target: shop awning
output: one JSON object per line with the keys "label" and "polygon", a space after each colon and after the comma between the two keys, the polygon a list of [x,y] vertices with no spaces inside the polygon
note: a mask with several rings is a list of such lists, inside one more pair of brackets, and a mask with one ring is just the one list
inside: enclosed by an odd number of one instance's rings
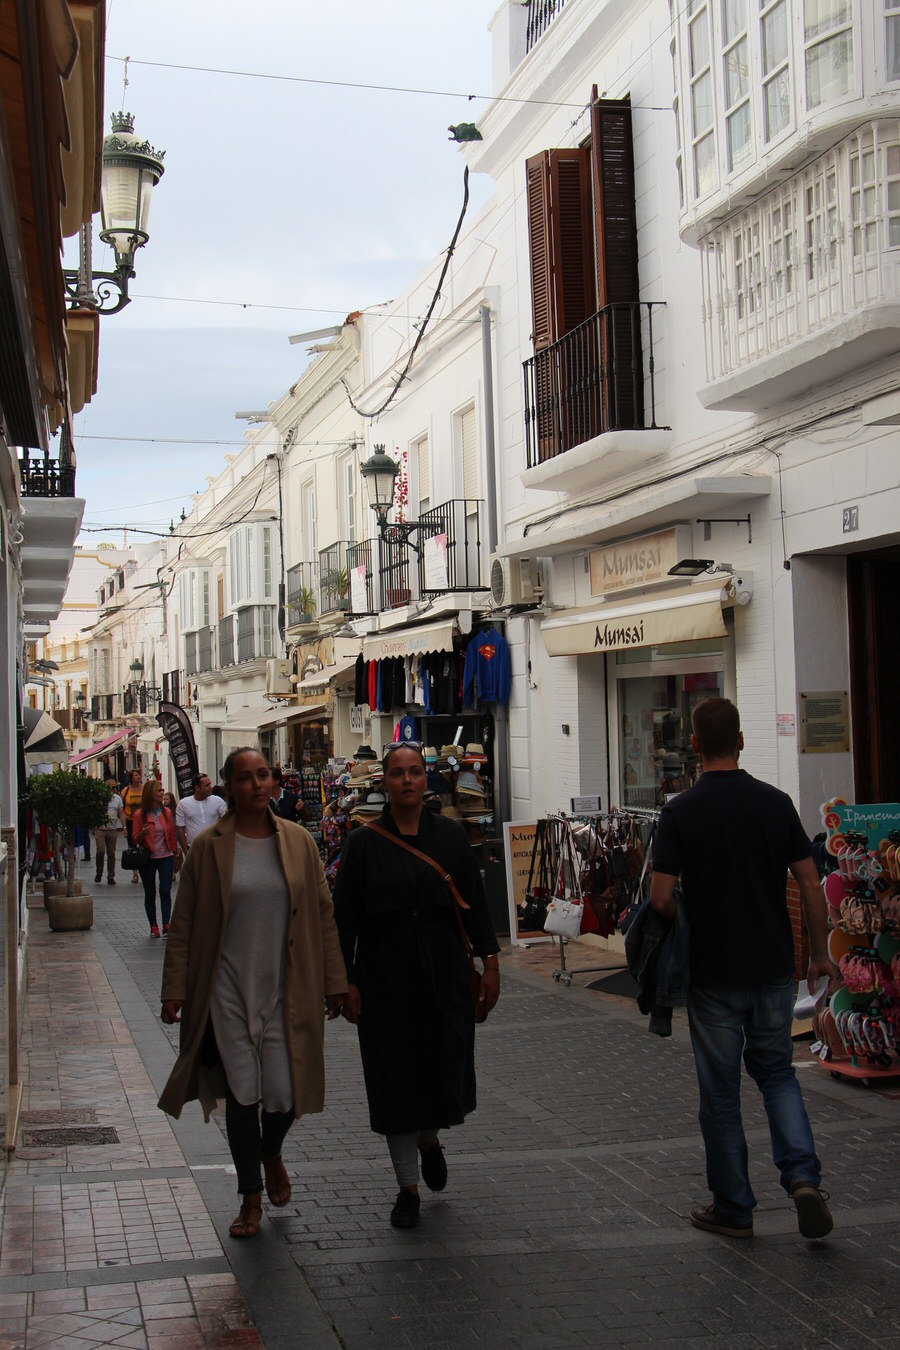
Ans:
{"label": "shop awning", "polygon": [[407,628],[368,637],[363,642],[363,656],[366,661],[453,650],[453,641],[456,624],[455,618],[433,624]]}
{"label": "shop awning", "polygon": [[317,720],[323,717],[331,715],[331,705],[323,702],[313,704],[293,705],[289,707],[283,707],[270,714],[267,720],[261,724],[260,729],[269,730],[295,722],[306,720]]}
{"label": "shop awning", "polygon": [[90,748],[73,755],[69,760],[69,765],[74,766],[96,757],[101,756],[114,747],[133,736],[135,732],[133,728],[125,728],[94,744]]}
{"label": "shop awning", "polygon": [[628,602],[618,599],[615,603],[569,610],[542,622],[541,631],[548,654],[554,656],[596,653],[638,647],[648,647],[725,635],[726,631],[722,613],[723,577],[651,597],[644,593]]}
{"label": "shop awning", "polygon": [[337,682],[342,677],[347,676],[355,667],[356,658],[336,664],[324,666],[320,671],[308,676],[297,685],[298,692],[304,692],[326,688],[333,682]]}
{"label": "shop awning", "polygon": [[265,724],[277,716],[279,709],[272,705],[244,707],[234,712],[227,717],[221,728],[222,732],[242,732],[255,733]]}

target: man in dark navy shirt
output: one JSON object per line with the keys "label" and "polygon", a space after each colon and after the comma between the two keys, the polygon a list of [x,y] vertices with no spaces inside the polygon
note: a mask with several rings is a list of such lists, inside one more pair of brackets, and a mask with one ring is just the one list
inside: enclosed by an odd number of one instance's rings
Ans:
{"label": "man in dark navy shirt", "polygon": [[827,951],[826,902],[811,855],[811,845],[789,796],[738,768],[738,758],[744,744],[737,707],[726,699],[710,697],[693,710],[691,746],[701,757],[704,773],[693,787],[673,799],[661,812],[654,850],[651,904],[662,916],[675,916],[674,886],[679,875],[691,934],[689,1020],[700,1094],[699,1118],[705,1145],[712,1204],[694,1206],[689,1217],[695,1227],[732,1237],[752,1237],[755,1199],[749,1180],[747,1150],[740,1112],[741,1058],[763,1094],[775,1160],[783,1186],[796,1204],[800,1233],[807,1238],[823,1238],[834,1226],[820,1187],[821,1170],[802,1096],[792,1065],[793,941],[785,894],[788,869],[799,885],[810,943],[809,988],[831,969]]}

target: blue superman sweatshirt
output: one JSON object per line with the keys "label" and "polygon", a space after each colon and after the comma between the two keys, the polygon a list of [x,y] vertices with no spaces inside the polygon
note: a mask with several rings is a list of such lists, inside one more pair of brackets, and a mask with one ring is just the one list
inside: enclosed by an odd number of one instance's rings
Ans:
{"label": "blue superman sweatshirt", "polygon": [[509,648],[505,638],[499,631],[492,627],[474,635],[467,646],[463,682],[463,706],[472,706],[476,689],[480,703],[508,703],[511,685],[511,674]]}

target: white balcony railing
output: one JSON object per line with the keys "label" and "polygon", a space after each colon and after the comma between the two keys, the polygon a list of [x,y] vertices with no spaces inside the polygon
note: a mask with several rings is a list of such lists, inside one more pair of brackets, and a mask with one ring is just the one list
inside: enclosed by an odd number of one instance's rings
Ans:
{"label": "white balcony railing", "polygon": [[700,241],[703,285],[703,313],[707,379],[712,384],[873,306],[900,299],[900,120],[868,124]]}

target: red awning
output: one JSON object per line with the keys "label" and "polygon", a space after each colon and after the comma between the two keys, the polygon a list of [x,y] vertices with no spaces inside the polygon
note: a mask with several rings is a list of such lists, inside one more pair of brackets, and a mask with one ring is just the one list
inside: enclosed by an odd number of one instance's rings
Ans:
{"label": "red awning", "polygon": [[131,728],[127,728],[116,732],[102,740],[93,744],[90,748],[72,756],[68,762],[70,767],[102,755],[110,749],[137,733]]}

